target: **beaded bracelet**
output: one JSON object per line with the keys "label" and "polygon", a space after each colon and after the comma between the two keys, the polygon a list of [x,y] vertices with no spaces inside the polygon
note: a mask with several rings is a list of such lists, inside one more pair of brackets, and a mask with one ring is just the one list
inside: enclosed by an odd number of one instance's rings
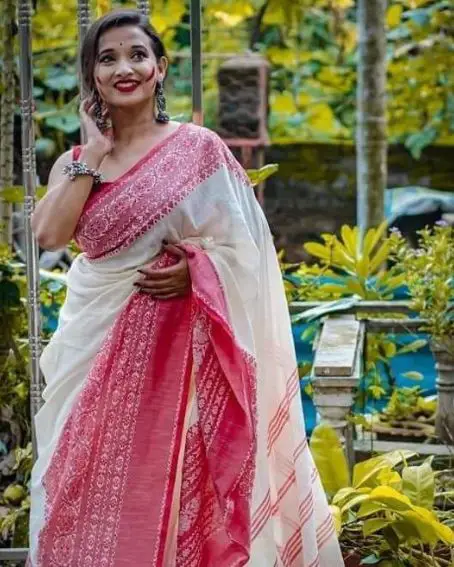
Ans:
{"label": "beaded bracelet", "polygon": [[87,175],[92,177],[94,181],[94,184],[98,184],[102,182],[104,178],[101,173],[94,169],[89,168],[85,162],[74,161],[67,165],[63,169],[63,173],[69,176],[70,180],[74,181],[77,176],[82,176]]}

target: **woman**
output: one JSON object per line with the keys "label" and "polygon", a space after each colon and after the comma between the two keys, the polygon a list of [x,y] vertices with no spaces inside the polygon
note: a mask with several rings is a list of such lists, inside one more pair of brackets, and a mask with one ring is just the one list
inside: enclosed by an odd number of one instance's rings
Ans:
{"label": "woman", "polygon": [[45,404],[36,418],[39,457],[33,471],[29,565],[36,567],[130,567],[339,566],[343,564],[326,500],[305,439],[296,366],[285,297],[269,229],[245,174],[220,139],[205,128],[168,121],[162,87],[167,68],[164,47],[145,19],[135,11],[119,11],[94,22],[82,46],[81,61],[85,91],[92,95],[80,108],[87,144],[58,158],[51,172],[48,193],[36,208],[32,224],[41,247],[62,248],[74,236],[83,251],[75,260],[68,274],[68,292],[56,333],[42,355],[41,366],[46,379]]}

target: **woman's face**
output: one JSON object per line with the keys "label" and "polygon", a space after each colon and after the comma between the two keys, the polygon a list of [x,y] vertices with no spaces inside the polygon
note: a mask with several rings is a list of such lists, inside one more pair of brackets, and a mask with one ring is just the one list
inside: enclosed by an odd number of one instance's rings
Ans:
{"label": "woman's face", "polygon": [[167,62],[164,58],[158,63],[151,46],[150,38],[138,27],[130,26],[110,29],[100,37],[97,57],[94,70],[94,79],[96,88],[104,101],[112,107],[120,107],[133,106],[149,100],[154,95],[157,81],[163,80],[165,74]]}

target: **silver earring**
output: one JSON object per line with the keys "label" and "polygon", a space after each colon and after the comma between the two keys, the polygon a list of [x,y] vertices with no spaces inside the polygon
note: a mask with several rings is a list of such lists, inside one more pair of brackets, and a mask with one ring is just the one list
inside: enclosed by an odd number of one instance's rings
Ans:
{"label": "silver earring", "polygon": [[157,122],[163,123],[167,123],[170,119],[166,111],[166,100],[164,94],[163,84],[162,81],[158,81],[155,92],[156,98],[156,102],[157,114],[156,118]]}
{"label": "silver earring", "polygon": [[94,96],[95,101],[94,104],[94,108],[93,113],[94,111],[95,122],[99,130],[102,132],[107,129],[108,125],[103,111],[102,102],[100,98],[98,93],[96,92]]}

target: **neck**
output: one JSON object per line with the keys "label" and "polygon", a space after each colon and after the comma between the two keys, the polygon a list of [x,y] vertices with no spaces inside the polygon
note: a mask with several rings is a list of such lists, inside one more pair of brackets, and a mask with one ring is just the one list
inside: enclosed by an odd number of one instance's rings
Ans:
{"label": "neck", "polygon": [[116,144],[123,145],[129,144],[131,141],[144,138],[147,133],[149,135],[150,131],[155,129],[157,124],[154,112],[154,101],[148,102],[141,106],[121,108],[108,108],[112,122],[114,138]]}

